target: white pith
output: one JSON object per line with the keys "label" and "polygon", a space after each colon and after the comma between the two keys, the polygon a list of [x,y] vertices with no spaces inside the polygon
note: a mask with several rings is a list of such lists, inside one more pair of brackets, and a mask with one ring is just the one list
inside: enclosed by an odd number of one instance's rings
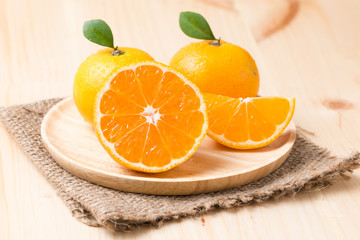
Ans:
{"label": "white pith", "polygon": [[141,114],[146,118],[146,122],[150,124],[154,124],[156,126],[158,121],[161,117],[162,116],[158,111],[158,109],[154,109],[152,106],[148,105],[145,109],[144,107],[144,112]]}
{"label": "white pith", "polygon": [[[94,126],[97,131],[98,138],[100,138],[106,150],[111,152],[113,157],[114,155],[120,163],[122,162],[137,169],[141,171],[152,172],[156,172],[165,171],[174,167],[178,165],[188,159],[195,151],[205,136],[207,132],[208,124],[208,119],[206,111],[206,106],[204,102],[203,98],[198,88],[194,84],[189,81],[181,74],[169,68],[163,66],[159,64],[151,62],[146,62],[138,64],[129,66],[115,71],[111,77],[109,77],[107,81],[97,95],[95,102],[94,109]],[[135,70],[139,65],[150,65],[158,67],[164,72],[171,72],[175,74],[181,78],[185,83],[187,85],[191,86],[200,100],[200,105],[199,109],[191,111],[198,111],[203,113],[204,117],[204,123],[201,132],[200,136],[195,139],[195,143],[185,156],[176,159],[172,158],[170,163],[164,166],[160,167],[150,167],[145,165],[140,162],[138,163],[134,163],[129,161],[117,153],[114,146],[116,144],[109,143],[105,138],[100,128],[100,118],[105,115],[100,113],[99,108],[101,97],[106,91],[110,89],[110,82],[119,72],[131,69],[131,70]],[[144,124],[152,124],[156,127],[158,121],[161,121],[161,115],[158,111],[159,109],[154,108],[150,105],[147,105],[141,114],[146,118],[146,122],[136,127],[137,128]]]}

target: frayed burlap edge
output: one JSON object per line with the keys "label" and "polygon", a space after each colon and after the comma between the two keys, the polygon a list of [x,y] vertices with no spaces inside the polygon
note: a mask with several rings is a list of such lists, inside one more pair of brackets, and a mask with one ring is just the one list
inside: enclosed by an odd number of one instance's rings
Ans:
{"label": "frayed burlap edge", "polygon": [[[32,161],[53,186],[56,190],[58,195],[78,220],[90,226],[103,226],[113,231],[128,231],[149,226],[160,226],[165,222],[191,216],[198,216],[215,209],[228,208],[254,203],[259,203],[271,199],[276,199],[286,196],[293,196],[302,189],[311,191],[325,188],[344,179],[348,178],[346,174],[351,172],[360,166],[360,153],[355,153],[345,159],[329,155],[329,151],[316,145],[310,141],[302,134],[298,134],[294,147],[288,158],[280,168],[267,176],[255,182],[235,188],[218,192],[186,196],[159,196],[121,192],[96,185],[78,178],[67,172],[58,165],[42,145],[40,133],[40,127],[42,119],[47,110],[61,99],[50,99],[31,104],[19,105],[0,109],[0,114],[6,127]],[[138,209],[142,209],[141,213]]]}
{"label": "frayed burlap edge", "polygon": [[[356,169],[360,167],[360,153],[357,152],[348,157],[343,159],[345,161],[333,166],[331,166],[328,171],[322,173],[311,178],[309,178],[307,182],[295,181],[268,192],[257,192],[252,195],[249,195],[243,198],[233,199],[225,199],[211,205],[198,206],[191,211],[180,214],[164,216],[150,221],[139,222],[135,221],[134,222],[115,218],[109,219],[101,223],[103,226],[112,231],[117,231],[124,232],[131,231],[137,228],[148,227],[152,226],[159,227],[165,223],[174,220],[178,220],[187,217],[197,217],[214,210],[221,209],[227,209],[255,203],[261,203],[268,200],[274,199],[278,199],[289,196],[294,197],[299,191],[314,191],[321,190],[330,186],[331,185],[341,182],[350,178],[346,173],[351,173]],[[326,154],[330,157],[329,153]]]}

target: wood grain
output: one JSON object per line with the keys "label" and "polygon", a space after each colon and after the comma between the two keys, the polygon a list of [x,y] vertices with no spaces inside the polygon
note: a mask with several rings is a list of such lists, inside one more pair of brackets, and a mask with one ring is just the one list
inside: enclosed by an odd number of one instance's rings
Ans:
{"label": "wood grain", "polygon": [[[115,40],[119,45],[135,47],[148,51],[157,60],[166,63],[179,48],[193,41],[182,34],[177,25],[179,11],[188,10],[201,12],[212,26],[214,33],[229,41],[244,47],[253,55],[260,69],[260,90],[262,95],[295,96],[297,101],[294,122],[308,132],[307,136],[319,144],[330,149],[332,153],[344,156],[360,148],[360,120],[360,31],[360,2],[356,0],[300,0],[298,13],[291,23],[258,43],[251,34],[250,26],[242,16],[244,8],[241,1],[232,1],[233,9],[221,8],[201,2],[153,0],[144,1],[86,0],[71,1],[67,0],[50,1],[40,0],[0,0],[0,105],[5,106],[39,100],[45,98],[71,95],[73,78],[79,63],[99,48],[84,39],[81,33],[83,21],[94,18],[104,18],[113,29]],[[13,139],[0,123],[0,239],[7,239],[204,239],[357,239],[360,234],[359,214],[360,210],[360,172],[356,171],[350,180],[320,191],[301,193],[295,197],[230,210],[214,212],[201,217],[166,224],[159,229],[146,229],[132,233],[114,234],[100,228],[91,228],[75,220],[50,186],[21,151]],[[352,109],[333,109],[323,105],[326,99],[351,102]]]}
{"label": "wood grain", "polygon": [[253,1],[245,0],[240,0],[241,12],[248,23],[254,36],[255,40],[259,42],[274,34],[284,28],[291,23],[296,16],[299,10],[300,4],[298,0],[251,0]]}
{"label": "wood grain", "polygon": [[192,157],[178,167],[162,173],[152,174],[133,171],[122,166],[114,161],[107,153],[98,140],[92,126],[83,120],[77,110],[73,98],[67,98],[54,106],[44,118],[41,128],[42,139],[47,149],[59,164],[68,171],[81,178],[100,185],[124,191],[160,195],[184,195],[204,193],[222,190],[249,183],[265,176],[279,167],[287,157],[295,141],[296,135],[296,128],[292,122],[279,138],[265,147],[252,150],[237,150],[220,145],[207,136]]}

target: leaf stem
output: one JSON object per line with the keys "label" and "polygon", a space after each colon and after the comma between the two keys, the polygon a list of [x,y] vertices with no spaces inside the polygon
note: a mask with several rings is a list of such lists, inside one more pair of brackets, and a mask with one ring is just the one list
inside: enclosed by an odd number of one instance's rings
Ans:
{"label": "leaf stem", "polygon": [[117,46],[116,49],[113,51],[111,53],[112,56],[117,56],[121,55],[125,53],[126,52],[119,49],[118,48]]}
{"label": "leaf stem", "polygon": [[221,46],[221,38],[217,39],[216,39],[209,43],[209,44],[217,47]]}

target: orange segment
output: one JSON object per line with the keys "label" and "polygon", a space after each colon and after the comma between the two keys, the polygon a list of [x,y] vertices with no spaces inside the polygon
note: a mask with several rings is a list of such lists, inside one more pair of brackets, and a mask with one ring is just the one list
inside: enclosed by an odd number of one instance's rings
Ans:
{"label": "orange segment", "polygon": [[155,66],[147,65],[141,65],[135,69],[136,77],[139,82],[142,92],[143,96],[144,96],[147,103],[148,104],[153,104],[154,101],[159,88],[161,80],[162,80],[163,74],[162,70]]}
{"label": "orange segment", "polygon": [[211,123],[209,126],[209,130],[210,130],[215,134],[220,135],[224,134],[232,119],[232,118],[237,111],[240,104],[240,102],[238,99],[234,99],[229,101],[225,104],[221,104],[217,107],[213,108],[213,109],[209,115],[209,123]]}
{"label": "orange segment", "polygon": [[201,112],[197,111],[192,111],[194,112],[177,113],[171,114],[164,114],[162,117],[162,121],[169,124],[185,133],[186,134],[194,138],[196,138],[200,136],[202,132],[202,126],[198,124],[191,124],[194,122],[203,122],[205,117],[204,116]]}
{"label": "orange segment", "polygon": [[137,163],[141,162],[143,154],[144,147],[146,142],[149,128],[149,124],[142,124],[133,130],[128,132],[127,134],[122,137],[124,138],[119,139],[113,144],[112,145],[114,149],[114,153],[121,154],[122,157],[128,159],[126,160],[130,163]]}
{"label": "orange segment", "polygon": [[112,143],[114,143],[118,141],[126,134],[131,130],[146,122],[146,118],[140,115],[106,115],[100,119],[100,127],[106,140]]}
{"label": "orange segment", "polygon": [[[211,97],[205,98],[204,97],[207,107],[207,111],[209,112],[221,106],[227,102],[232,101],[234,101],[234,99],[232,99],[226,96],[218,95],[217,94],[216,98]],[[210,96],[209,94],[208,96]]]}
{"label": "orange segment", "polygon": [[[262,101],[261,99],[253,98],[252,102],[265,118],[277,125],[283,123],[286,119],[287,115],[283,113],[291,111],[290,110],[291,104],[289,101],[279,97],[273,97],[273,98],[266,100],[268,101]],[[267,107],[270,105],[277,106],[276,108],[271,108]]]}
{"label": "orange segment", "polygon": [[272,142],[281,135],[291,120],[295,109],[295,98],[268,97],[243,98],[234,98],[213,94],[204,93],[204,96],[208,110],[209,120],[209,128],[208,135],[212,138],[220,143],[233,148],[242,149],[249,149],[262,147]]}
{"label": "orange segment", "polygon": [[142,112],[144,108],[132,102],[127,98],[123,96],[119,95],[112,90],[106,90],[103,94],[103,96],[99,105],[99,109],[102,114],[138,114]]}
{"label": "orange segment", "polygon": [[244,142],[248,140],[249,138],[249,131],[248,127],[247,111],[246,107],[243,105],[246,103],[241,103],[241,104],[238,111],[234,116],[231,121],[227,129],[226,133],[224,133],[224,137],[230,141],[237,142]]}
{"label": "orange segment", "polygon": [[113,89],[112,90],[120,95],[122,95],[128,99],[128,100],[132,101],[137,104],[144,107],[147,105],[143,95],[140,87],[135,77],[135,72],[132,70],[127,70],[117,74],[116,75],[113,79],[110,84],[110,89]]}
{"label": "orange segment", "polygon": [[261,141],[274,134],[277,128],[275,124],[268,119],[264,117],[260,111],[255,107],[255,105],[250,102],[244,105],[247,106],[247,115],[248,123],[249,135],[249,139],[252,141],[257,142]]}
{"label": "orange segment", "polygon": [[161,121],[159,121],[157,126],[160,133],[163,139],[173,158],[178,158],[184,155],[186,155],[187,151],[195,144],[195,138],[191,137],[180,131],[176,128],[169,125]]}
{"label": "orange segment", "polygon": [[148,62],[116,70],[113,75],[109,77],[97,95],[94,107],[94,128],[101,143],[113,159],[124,166],[134,170],[146,172],[159,172],[168,170],[180,164],[190,158],[206,135],[208,124],[205,102],[197,87],[180,74],[165,66],[152,62]]}
{"label": "orange segment", "polygon": [[171,72],[165,72],[163,78],[160,88],[158,92],[156,100],[155,100],[153,105],[155,108],[159,108],[165,104],[174,97],[174,95],[180,92],[184,89],[185,86],[183,81],[181,81],[177,75]]}
{"label": "orange segment", "polygon": [[[162,139],[157,128],[159,127],[152,124],[150,124],[150,129],[147,135],[147,139],[143,153],[142,165],[143,164],[148,167],[162,167],[167,165],[172,162],[171,161],[171,156],[169,150]],[[154,161],[155,158],[158,161]]]}
{"label": "orange segment", "polygon": [[201,104],[200,100],[197,96],[196,92],[189,85],[185,85],[183,89],[181,89],[182,91],[175,93],[171,99],[160,108],[160,113],[166,114],[168,113],[187,112],[199,109]]}

